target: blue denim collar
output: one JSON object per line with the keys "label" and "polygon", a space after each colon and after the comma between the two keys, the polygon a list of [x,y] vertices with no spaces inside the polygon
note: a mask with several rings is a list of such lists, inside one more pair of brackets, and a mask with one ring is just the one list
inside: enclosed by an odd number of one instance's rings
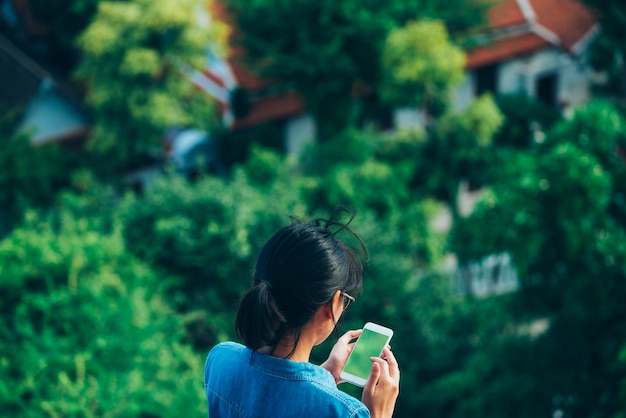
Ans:
{"label": "blue denim collar", "polygon": [[334,380],[330,372],[320,367],[307,362],[297,362],[272,356],[257,352],[247,347],[243,347],[241,354],[246,362],[256,369],[265,374],[291,380],[297,380],[314,381],[329,387],[336,387]]}

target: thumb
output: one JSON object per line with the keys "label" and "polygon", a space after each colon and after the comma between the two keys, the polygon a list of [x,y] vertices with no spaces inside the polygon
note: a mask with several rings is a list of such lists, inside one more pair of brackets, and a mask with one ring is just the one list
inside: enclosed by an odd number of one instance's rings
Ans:
{"label": "thumb", "polygon": [[371,395],[373,395],[375,391],[380,375],[381,371],[379,363],[373,362],[371,372],[369,377],[365,384],[364,390]]}

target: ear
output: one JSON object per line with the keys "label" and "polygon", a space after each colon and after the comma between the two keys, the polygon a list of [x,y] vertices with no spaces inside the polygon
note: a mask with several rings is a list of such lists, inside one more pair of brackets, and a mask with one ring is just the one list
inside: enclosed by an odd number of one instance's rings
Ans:
{"label": "ear", "polygon": [[332,314],[330,310],[332,309],[334,312],[334,318],[338,318],[339,313],[340,315],[342,310],[343,304],[342,295],[340,290],[337,290],[334,294],[331,303],[327,304],[328,310],[328,316],[332,318]]}
{"label": "ear", "polygon": [[332,299],[322,307],[324,315],[327,319],[333,319],[333,311],[334,313],[334,317],[336,320],[341,313],[343,304],[341,292],[339,289],[334,294]]}

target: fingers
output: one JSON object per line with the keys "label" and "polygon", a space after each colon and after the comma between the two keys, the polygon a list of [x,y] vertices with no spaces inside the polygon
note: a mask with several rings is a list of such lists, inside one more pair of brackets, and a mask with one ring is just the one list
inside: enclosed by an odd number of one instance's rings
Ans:
{"label": "fingers", "polygon": [[389,368],[389,364],[383,359],[379,357],[371,357],[370,359],[373,363],[378,365],[380,370],[380,374],[379,379],[381,378],[385,378],[386,376],[390,376]]}
{"label": "fingers", "polygon": [[360,330],[352,330],[348,331],[341,336],[337,341],[336,345],[341,345],[347,347],[351,345],[351,341],[357,338],[361,335],[362,331],[362,329],[358,329]]}
{"label": "fingers", "polygon": [[400,379],[398,365],[394,355],[388,350],[386,361],[378,357],[372,357],[371,360],[376,366],[377,364],[379,370],[377,383],[373,389],[372,394],[377,392],[386,393],[390,393],[396,396],[399,390],[399,381]]}
{"label": "fingers", "polygon": [[400,377],[399,365],[393,353],[387,347],[383,351],[384,359],[380,357],[371,357],[370,359],[374,365],[378,365],[377,382],[385,385],[390,384],[398,386]]}
{"label": "fingers", "polygon": [[390,349],[386,347],[383,351],[383,354],[387,363],[389,368],[389,372],[390,376],[399,378],[399,366],[397,361],[394,355]]}
{"label": "fingers", "polygon": [[364,391],[370,398],[373,397],[376,391],[376,386],[380,377],[381,371],[380,365],[376,362],[373,362],[371,372],[369,377],[364,386]]}
{"label": "fingers", "polygon": [[362,331],[362,329],[357,329],[359,330],[353,330],[347,331],[344,335],[340,337],[338,341],[340,341],[346,344],[350,342],[352,340],[357,338],[361,335]]}
{"label": "fingers", "polygon": [[372,367],[370,375],[364,387],[362,400],[369,410],[372,417],[392,417],[399,391],[399,384],[400,374],[397,361],[394,355],[388,347],[386,346],[381,357],[371,357]]}
{"label": "fingers", "polygon": [[[386,358],[385,351],[383,348],[383,352],[382,352],[380,357],[384,359]],[[385,347],[390,351],[391,351],[391,347],[392,346],[388,345]]]}

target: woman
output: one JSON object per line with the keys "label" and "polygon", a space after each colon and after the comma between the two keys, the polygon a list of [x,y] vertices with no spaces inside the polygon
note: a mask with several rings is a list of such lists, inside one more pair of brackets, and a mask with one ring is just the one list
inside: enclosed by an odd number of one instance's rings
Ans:
{"label": "woman", "polygon": [[392,416],[399,389],[399,371],[397,362],[389,347],[385,348],[381,358],[372,358],[372,369],[360,401],[337,389],[340,373],[353,347],[352,341],[360,335],[361,330],[350,331],[339,338],[326,361],[320,367],[309,363],[312,348],[326,340],[336,327],[339,319],[362,288],[362,266],[355,253],[334,235],[341,230],[349,230],[348,225],[331,221],[318,220],[311,224],[295,221],[290,225],[281,229],[270,238],[259,253],[253,273],[253,284],[240,301],[236,321],[236,331],[246,346],[231,342],[219,344],[210,351],[205,368],[205,387],[208,400],[209,417],[370,417],[385,418]]}

